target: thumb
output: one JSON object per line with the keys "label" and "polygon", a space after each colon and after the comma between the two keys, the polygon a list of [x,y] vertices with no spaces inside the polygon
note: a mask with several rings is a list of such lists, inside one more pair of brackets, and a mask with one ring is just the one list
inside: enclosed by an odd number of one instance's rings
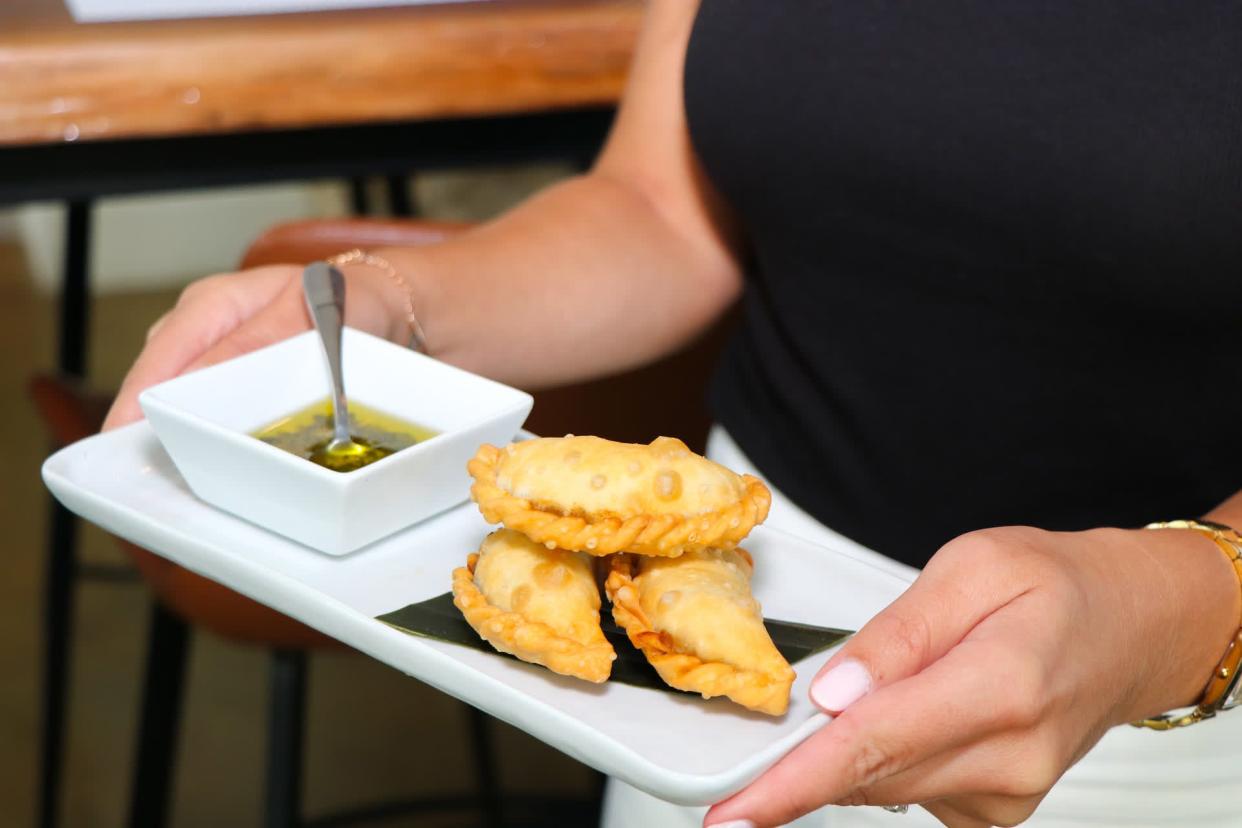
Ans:
{"label": "thumb", "polygon": [[243,355],[293,336],[313,327],[302,294],[301,280],[292,280],[271,302],[241,324],[234,330],[216,342],[183,369],[186,373],[213,365]]}
{"label": "thumb", "polygon": [[144,389],[185,372],[188,364],[266,306],[295,280],[290,266],[269,266],[248,271],[211,277],[195,282],[184,291],[176,306],[149,329],[146,344],[125,379],[103,426],[104,431],[140,419],[142,414],[137,398]]}
{"label": "thumb", "polygon": [[916,674],[951,650],[981,621],[1011,598],[994,570],[978,566],[970,547],[986,542],[968,534],[943,547],[907,591],[863,626],[821,670],[811,684],[810,698],[822,711],[838,714],[860,698],[877,689]]}

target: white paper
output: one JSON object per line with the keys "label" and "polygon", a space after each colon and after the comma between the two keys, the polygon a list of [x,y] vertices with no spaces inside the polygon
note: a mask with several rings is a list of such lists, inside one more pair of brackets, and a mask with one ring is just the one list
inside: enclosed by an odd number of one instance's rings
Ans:
{"label": "white paper", "polygon": [[461,1],[457,0],[65,0],[72,15],[79,22],[93,22],[223,16],[237,16],[410,5],[429,5]]}

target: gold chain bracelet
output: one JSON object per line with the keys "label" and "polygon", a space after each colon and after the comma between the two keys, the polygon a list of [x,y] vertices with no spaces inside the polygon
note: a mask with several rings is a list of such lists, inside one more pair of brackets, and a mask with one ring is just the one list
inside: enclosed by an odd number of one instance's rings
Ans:
{"label": "gold chain bracelet", "polygon": [[[1218,663],[1205,687],[1200,700],[1190,712],[1178,715],[1168,713],[1155,717],[1132,722],[1132,726],[1160,730],[1168,730],[1188,726],[1214,717],[1218,711],[1237,703],[1230,697],[1238,683],[1238,671],[1242,662],[1242,626],[1231,640],[1224,655]],[[1230,527],[1209,521],[1189,520],[1176,520],[1149,524],[1144,528],[1150,530],[1173,529],[1194,531],[1212,540],[1231,562],[1242,588],[1242,536]]]}
{"label": "gold chain bracelet", "polygon": [[385,272],[397,285],[401,290],[406,302],[406,318],[410,336],[409,347],[421,353],[427,353],[427,346],[424,331],[416,316],[413,303],[412,293],[408,284],[401,276],[395,267],[386,258],[355,248],[327,258],[328,263],[338,267],[350,264],[361,264],[377,268]]}

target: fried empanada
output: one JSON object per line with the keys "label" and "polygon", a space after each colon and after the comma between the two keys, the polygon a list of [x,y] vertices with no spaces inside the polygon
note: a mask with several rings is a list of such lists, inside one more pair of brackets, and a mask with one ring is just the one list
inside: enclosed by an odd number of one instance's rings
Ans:
{"label": "fried empanada", "polygon": [[761,609],[749,590],[753,561],[743,549],[691,550],[674,559],[619,554],[610,560],[611,568],[606,584],[615,619],[664,680],[675,688],[699,693],[705,698],[724,696],[749,709],[773,715],[782,715],[787,709],[795,673],[773,643],[763,623]]}
{"label": "fried empanada", "polygon": [[482,543],[478,553],[469,555],[467,565],[453,571],[454,602],[472,628],[497,649],[525,661],[543,665],[554,672],[598,683],[607,680],[616,654],[600,629],[600,596],[591,558],[581,553],[546,548],[513,531],[504,529],[491,533]]}
{"label": "fried empanada", "polygon": [[598,555],[624,551],[645,555],[676,556],[688,549],[732,548],[766,517],[772,496],[764,484],[752,475],[739,475],[689,450],[679,439],[660,437],[648,445],[620,443],[589,436],[542,438],[515,443],[502,450],[484,444],[467,466],[475,481],[470,492],[488,522],[500,523],[546,545]]}

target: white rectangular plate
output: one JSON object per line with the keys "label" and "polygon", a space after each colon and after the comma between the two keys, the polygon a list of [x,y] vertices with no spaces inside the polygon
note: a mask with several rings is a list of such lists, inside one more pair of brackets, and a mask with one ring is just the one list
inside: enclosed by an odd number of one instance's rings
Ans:
{"label": "white rectangular plate", "polygon": [[[489,653],[404,634],[375,620],[376,616],[448,591],[451,569],[462,564],[490,529],[469,503],[343,557],[328,557],[205,504],[191,494],[145,421],[71,445],[51,457],[43,467],[43,478],[56,497],[70,509],[114,533],[299,620],[387,664],[506,721],[591,766],[661,798],[682,804],[709,805],[741,788],[828,720],[807,699],[808,683],[829,653],[799,661],[789,713],[779,719],[748,713],[732,703],[611,683],[595,686]],[[818,546],[760,526],[745,545],[756,561],[753,588],[769,618],[856,630],[900,593],[907,583],[840,550]]]}

